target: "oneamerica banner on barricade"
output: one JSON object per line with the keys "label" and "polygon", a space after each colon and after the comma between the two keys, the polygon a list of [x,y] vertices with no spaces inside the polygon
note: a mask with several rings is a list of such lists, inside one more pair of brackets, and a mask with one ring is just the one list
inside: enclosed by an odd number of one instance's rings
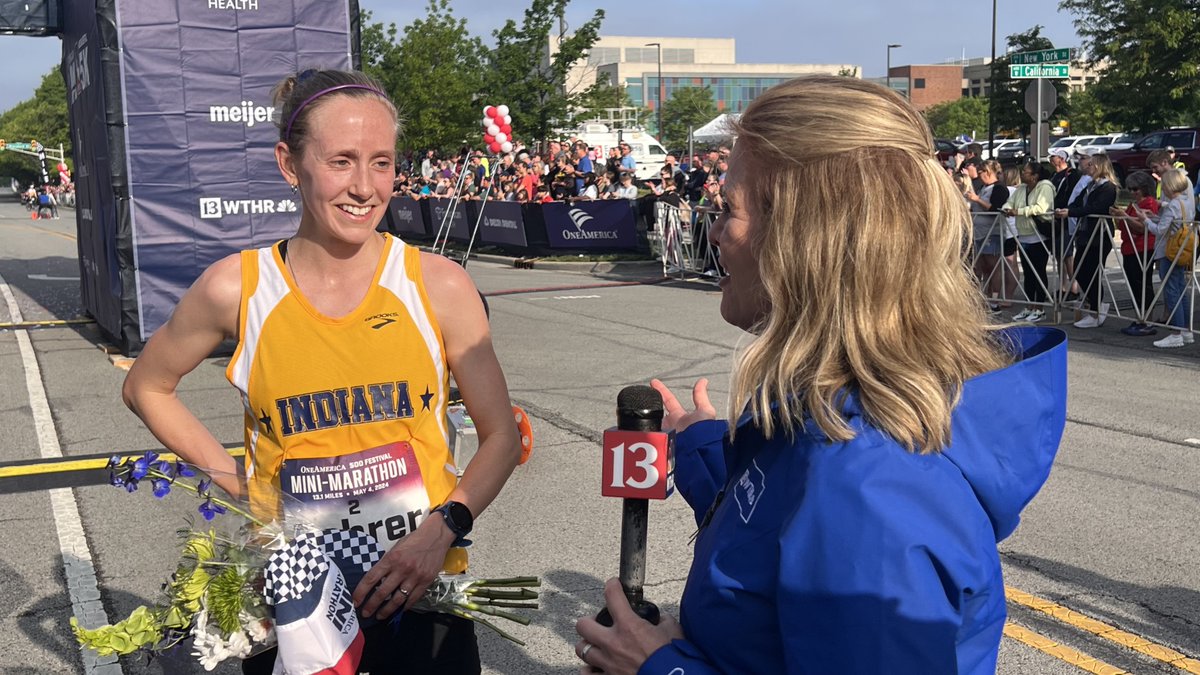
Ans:
{"label": "oneamerica banner on barricade", "polygon": [[115,44],[104,47],[114,55],[103,71],[110,126],[123,126],[123,148],[110,148],[115,178],[127,175],[129,181],[113,180],[117,231],[111,235],[122,267],[120,293],[125,311],[117,330],[102,322],[108,331],[144,341],[166,321],[180,297],[208,265],[238,250],[265,246],[295,232],[299,219],[299,198],[290,192],[275,163],[274,146],[279,139],[270,91],[282,78],[305,68],[352,69],[357,53],[357,0],[282,0],[269,2],[233,0],[70,0],[71,10],[101,15],[101,24],[115,26]]}
{"label": "oneamerica banner on barricade", "polygon": [[593,201],[570,203],[549,203],[542,205],[548,242],[551,248],[566,249],[635,249],[637,245],[636,225],[632,208],[628,200],[621,199],[608,201]]}
{"label": "oneamerica banner on barricade", "polygon": [[521,204],[514,202],[488,200],[480,207],[475,208],[476,218],[481,210],[483,219],[479,221],[479,231],[478,238],[482,243],[525,248],[527,243]]}

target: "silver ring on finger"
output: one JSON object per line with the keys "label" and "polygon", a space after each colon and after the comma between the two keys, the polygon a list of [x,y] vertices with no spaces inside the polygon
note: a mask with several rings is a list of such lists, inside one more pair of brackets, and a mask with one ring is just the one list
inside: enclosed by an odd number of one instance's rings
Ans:
{"label": "silver ring on finger", "polygon": [[398,589],[401,594],[407,598],[410,594],[410,591],[402,587]]}
{"label": "silver ring on finger", "polygon": [[585,641],[583,646],[580,652],[579,656],[581,660],[586,662],[587,653],[595,646],[591,643]]}

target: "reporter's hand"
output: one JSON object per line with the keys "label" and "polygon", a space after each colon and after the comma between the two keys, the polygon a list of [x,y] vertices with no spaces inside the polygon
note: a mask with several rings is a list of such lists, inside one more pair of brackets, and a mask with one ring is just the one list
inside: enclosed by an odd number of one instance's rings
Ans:
{"label": "reporter's hand", "polygon": [[352,595],[352,601],[363,617],[374,616],[381,620],[388,618],[411,601],[415,601],[424,595],[427,589],[442,569],[446,555],[455,538],[440,515],[432,514],[414,531],[401,539],[365,574]]}
{"label": "reporter's hand", "polygon": [[650,385],[662,395],[665,413],[663,423],[664,430],[679,433],[683,431],[692,424],[700,421],[716,419],[716,411],[710,401],[707,390],[708,384],[707,378],[700,378],[693,387],[692,394],[694,409],[690,412],[685,410],[675,396],[665,384],[657,379],[651,380]]}
{"label": "reporter's hand", "polygon": [[661,647],[668,644],[674,639],[682,639],[684,635],[681,625],[672,617],[663,613],[657,626],[638,616],[631,608],[618,579],[612,578],[605,584],[605,601],[613,620],[612,628],[603,626],[590,617],[580,618],[576,624],[577,633],[583,638],[575,645],[575,653],[585,664],[580,671],[581,675],[598,672],[602,672],[608,675],[635,675],[648,658]]}

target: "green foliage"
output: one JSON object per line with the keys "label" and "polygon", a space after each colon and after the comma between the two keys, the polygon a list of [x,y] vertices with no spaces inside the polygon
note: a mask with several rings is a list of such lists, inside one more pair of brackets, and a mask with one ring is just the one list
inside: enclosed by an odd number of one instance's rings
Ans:
{"label": "green foliage", "polygon": [[[34,139],[46,147],[56,149],[62,144],[68,166],[73,166],[65,83],[60,71],[56,68],[44,76],[32,98],[24,100],[0,115],[0,137],[8,142],[29,142]],[[40,169],[36,158],[18,153],[6,151],[0,153],[0,176],[14,176],[24,184],[40,180]],[[52,178],[56,177],[55,162],[47,158],[47,169]]]}
{"label": "green foliage", "polygon": [[1069,96],[1070,107],[1073,112],[1069,119],[1069,134],[1074,135],[1088,135],[1114,133],[1123,130],[1109,120],[1106,108],[1097,100],[1094,86],[1086,89],[1071,92]]}
{"label": "green foliage", "polygon": [[1107,67],[1093,86],[1095,100],[1104,111],[1104,121],[1122,128],[1147,130],[1195,121],[1200,107],[1200,0],[1060,0],[1059,7],[1076,15],[1075,25],[1082,38],[1089,61],[1107,61]]}
{"label": "green foliage", "polygon": [[689,128],[697,128],[712,120],[718,114],[711,89],[707,86],[702,88],[698,87],[683,87],[675,90],[670,98],[662,106],[663,131],[659,140],[666,148],[683,147],[687,146]]}
{"label": "green foliage", "polygon": [[636,124],[643,125],[649,114],[649,110],[635,105],[624,88],[620,85],[611,83],[607,73],[601,73],[596,83],[592,85],[580,94],[577,100],[576,108],[572,117],[572,126],[591,120],[604,120],[608,118],[607,110],[611,109],[624,108],[633,110]]}
{"label": "green foliage", "polygon": [[[999,57],[992,63],[992,90],[989,97],[989,102],[992,108],[997,130],[1014,131],[1026,136],[1033,120],[1024,108],[1024,98],[1026,89],[1037,80],[1014,79],[1009,76],[1010,57],[1007,53],[1004,57]],[[1007,36],[1007,46],[1011,52],[1023,52],[1054,48],[1055,46],[1049,39],[1041,35],[1042,26],[1036,25],[1027,31]],[[1070,113],[1066,95],[1068,90],[1066,81],[1052,81],[1059,93],[1059,103],[1055,112],[1055,116],[1066,116]]]}
{"label": "green foliage", "polygon": [[465,20],[454,15],[447,0],[429,0],[427,17],[415,20],[404,29],[397,42],[398,32],[394,24],[370,23],[371,13],[363,11],[362,51],[364,71],[380,80],[397,105],[402,121],[401,147],[412,149],[432,148],[449,149],[469,140],[479,140],[479,120],[482,116],[482,102],[477,96],[484,82],[486,51],[480,39],[469,34]]}
{"label": "green foliage", "polygon": [[957,100],[937,104],[927,109],[924,113],[934,136],[941,138],[953,138],[961,134],[965,134],[977,139],[987,137],[989,100],[981,97],[965,97]]}
{"label": "green foliage", "polygon": [[123,655],[131,653],[141,648],[152,646],[160,640],[162,635],[162,628],[156,615],[147,606],[139,606],[125,619],[115,624],[108,625],[95,629],[84,629],[79,626],[76,617],[72,616],[69,621],[72,629],[80,645],[95,651],[100,657],[115,654]]}
{"label": "green foliage", "polygon": [[[525,11],[521,25],[510,19],[499,29],[493,32],[497,44],[490,56],[489,70],[484,89],[490,102],[507,104],[512,112],[514,130],[518,132],[518,137],[529,141],[547,138],[555,127],[570,125],[570,111],[577,106],[579,96],[564,90],[567,75],[573,64],[585,57],[598,38],[604,10],[597,10],[592,17],[569,34],[563,30],[565,12],[570,0],[532,0],[532,4]],[[556,49],[552,55],[550,47],[552,31]]]}

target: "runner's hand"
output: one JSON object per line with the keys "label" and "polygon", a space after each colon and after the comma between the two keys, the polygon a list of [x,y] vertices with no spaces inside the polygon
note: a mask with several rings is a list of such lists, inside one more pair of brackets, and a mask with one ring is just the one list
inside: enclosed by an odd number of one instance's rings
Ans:
{"label": "runner's hand", "polygon": [[384,620],[406,605],[421,598],[443,567],[446,555],[455,538],[438,513],[425,519],[416,530],[399,540],[364,576],[353,593],[352,600],[362,616]]}
{"label": "runner's hand", "polygon": [[650,385],[662,395],[665,415],[663,422],[664,431],[674,431],[679,434],[692,424],[700,421],[716,419],[716,411],[709,399],[707,390],[708,386],[708,378],[701,378],[695,384],[692,391],[694,409],[690,412],[685,410],[671,391],[664,383],[656,379],[651,380]]}

